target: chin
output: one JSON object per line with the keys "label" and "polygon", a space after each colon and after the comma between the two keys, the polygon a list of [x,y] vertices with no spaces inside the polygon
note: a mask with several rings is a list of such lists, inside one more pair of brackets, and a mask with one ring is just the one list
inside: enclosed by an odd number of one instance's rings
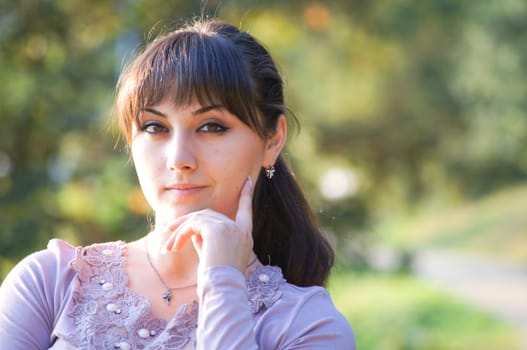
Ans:
{"label": "chin", "polygon": [[208,208],[207,206],[177,205],[173,205],[169,206],[164,206],[161,210],[156,212],[156,213],[168,218],[175,218],[195,212]]}

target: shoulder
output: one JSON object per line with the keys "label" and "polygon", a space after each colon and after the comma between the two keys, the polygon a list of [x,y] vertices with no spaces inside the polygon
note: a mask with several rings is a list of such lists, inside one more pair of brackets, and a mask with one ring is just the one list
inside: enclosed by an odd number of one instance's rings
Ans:
{"label": "shoulder", "polygon": [[64,270],[68,268],[68,263],[73,259],[75,252],[75,248],[64,241],[58,239],[54,239],[49,241],[47,249],[42,250],[28,255],[17,264],[5,279],[4,283],[19,281],[27,281],[32,280],[41,283],[52,280],[63,274]]}
{"label": "shoulder", "polygon": [[[72,305],[72,295],[79,282],[78,278],[81,274],[74,267],[74,262],[84,256],[87,248],[77,247],[58,239],[54,239],[48,242],[47,248],[29,255],[20,261],[7,276],[0,287],[0,348],[29,348],[38,344],[38,348],[48,348],[50,342],[54,335],[73,329],[67,314]],[[27,327],[31,327],[31,332],[27,332]],[[88,271],[86,267],[79,271]]]}
{"label": "shoulder", "polygon": [[53,239],[48,242],[47,248],[33,253],[27,256],[18,263],[10,272],[6,277],[2,284],[3,290],[12,285],[20,289],[26,288],[28,292],[39,293],[45,293],[45,295],[55,295],[65,292],[73,280],[77,273],[85,269],[81,267],[82,264],[75,263],[82,260],[87,256],[92,255],[91,251],[100,251],[106,253],[105,249],[109,246],[117,246],[117,243],[99,244],[95,244],[88,247],[74,246],[60,239]]}
{"label": "shoulder", "polygon": [[[247,286],[250,298],[261,304],[254,312],[256,313],[262,310],[263,305],[268,309],[276,305],[278,309],[287,308],[289,312],[296,309],[299,310],[303,308],[310,308],[314,307],[321,312],[338,312],[333,303],[329,294],[325,288],[318,286],[301,287],[287,282],[284,278],[280,268],[273,266],[261,266],[251,273],[247,281]],[[273,299],[272,303],[269,302],[262,304],[262,300]]]}
{"label": "shoulder", "polygon": [[325,288],[318,286],[304,287],[300,287],[290,284],[286,284],[283,289],[284,293],[277,306],[279,308],[290,309],[295,311],[283,317],[291,317],[290,324],[299,323],[297,324],[322,323],[326,323],[333,324],[338,329],[351,332],[351,328],[347,320],[338,310],[335,306],[329,294]]}
{"label": "shoulder", "polygon": [[2,283],[1,294],[6,293],[17,295],[21,297],[27,297],[31,295],[50,301],[58,301],[65,294],[75,275],[69,264],[75,256],[75,252],[77,248],[66,242],[58,239],[53,239],[48,242],[47,248],[33,253],[27,256],[18,263],[10,272]]}
{"label": "shoulder", "polygon": [[82,279],[85,272],[89,272],[91,270],[105,269],[113,265],[120,265],[125,261],[124,252],[126,248],[126,243],[122,241],[118,241],[114,242],[97,243],[84,247],[79,247],[75,248],[75,253],[69,264],[76,272],[80,274],[80,278]]}
{"label": "shoulder", "polygon": [[62,241],[52,239],[46,249],[30,254],[18,263],[7,276],[0,287],[0,322],[1,334],[13,333],[13,339],[15,339],[15,334],[19,334],[24,325],[30,322],[34,332],[31,337],[43,342],[49,341],[49,333],[56,316],[63,307],[74,273],[67,265],[74,255],[74,247]]}
{"label": "shoulder", "polygon": [[[276,302],[267,303],[269,307],[261,314],[262,327],[262,334],[268,336],[270,332],[274,332],[272,338],[276,339],[283,347],[292,346],[313,346],[320,349],[330,349],[334,348],[345,349],[355,349],[355,339],[351,326],[345,317],[338,311],[326,289],[320,286],[300,287],[283,281],[273,293],[273,298],[266,297]],[[267,280],[268,273],[273,270],[266,269],[258,272],[253,278]],[[280,277],[273,275],[268,280],[280,281]],[[274,270],[274,274],[280,273],[280,269]]]}

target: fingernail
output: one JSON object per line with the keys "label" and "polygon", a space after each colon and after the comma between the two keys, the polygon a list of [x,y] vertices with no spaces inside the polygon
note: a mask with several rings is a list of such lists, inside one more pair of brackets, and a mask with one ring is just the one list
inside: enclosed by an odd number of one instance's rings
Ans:
{"label": "fingernail", "polygon": [[252,177],[250,176],[249,175],[247,180],[248,184],[250,190],[251,189],[253,185]]}

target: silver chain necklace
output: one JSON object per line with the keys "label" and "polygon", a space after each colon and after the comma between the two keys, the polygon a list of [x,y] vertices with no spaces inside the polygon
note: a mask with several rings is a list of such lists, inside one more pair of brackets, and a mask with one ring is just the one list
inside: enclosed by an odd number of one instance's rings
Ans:
{"label": "silver chain necklace", "polygon": [[197,284],[198,283],[194,283],[186,286],[178,287],[168,287],[167,285],[155,267],[152,261],[152,259],[149,253],[147,239],[147,237],[145,237],[144,243],[146,255],[148,261],[152,269],[155,273],[160,281],[166,289],[165,290],[161,298],[165,301],[166,305],[169,305],[172,298],[172,291],[185,289],[196,286]]}
{"label": "silver chain necklace", "polygon": [[[148,239],[149,238],[145,237],[144,242],[145,251],[147,259],[152,269],[155,273],[160,281],[166,289],[163,294],[162,298],[168,306],[172,298],[172,291],[185,289],[196,286],[197,282],[186,286],[178,287],[168,287],[167,285],[153,264],[152,259],[149,253],[148,246]],[[247,265],[247,268],[251,266],[258,259],[256,255],[253,260]]]}

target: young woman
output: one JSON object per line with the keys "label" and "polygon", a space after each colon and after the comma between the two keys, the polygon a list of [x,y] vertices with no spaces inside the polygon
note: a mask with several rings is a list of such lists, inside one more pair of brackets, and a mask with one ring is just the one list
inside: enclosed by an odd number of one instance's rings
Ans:
{"label": "young woman", "polygon": [[0,349],[355,349],[354,335],[347,321],[336,309],[323,286],[333,263],[333,252],[317,226],[300,188],[280,155],[287,138],[286,110],[281,80],[271,56],[253,37],[233,26],[214,20],[202,21],[160,37],[148,45],[122,73],[117,87],[116,108],[121,127],[128,143],[141,187],[155,214],[155,228],[138,241],[101,243],[85,247],[74,247],[60,240],[51,240],[46,250],[32,254],[17,265],[0,288]]}

